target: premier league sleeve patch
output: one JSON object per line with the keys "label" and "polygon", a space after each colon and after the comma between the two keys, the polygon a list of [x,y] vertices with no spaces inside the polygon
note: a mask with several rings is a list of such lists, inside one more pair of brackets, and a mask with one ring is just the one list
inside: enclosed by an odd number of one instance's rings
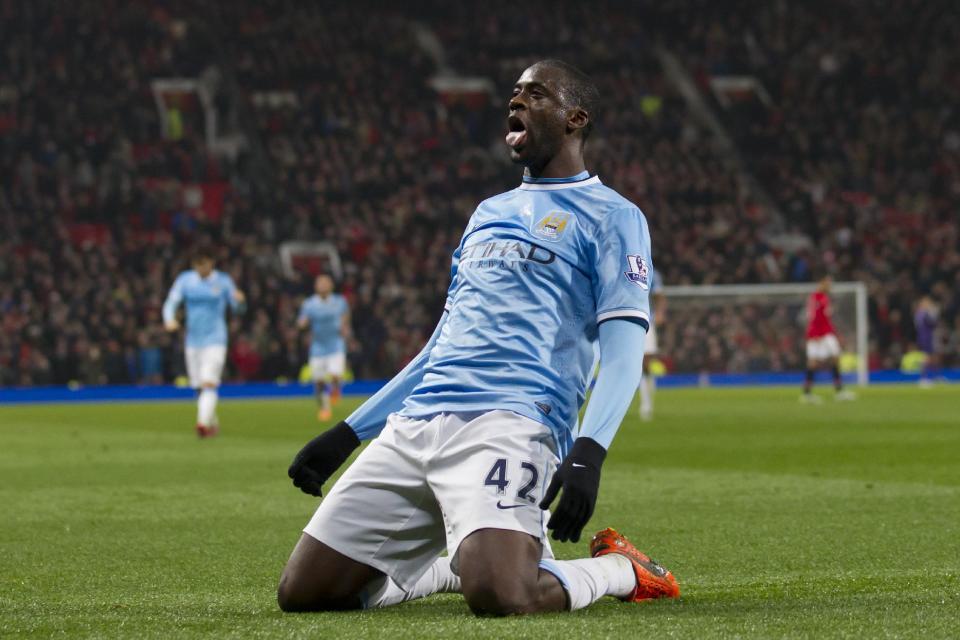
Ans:
{"label": "premier league sleeve patch", "polygon": [[643,257],[639,255],[626,255],[629,269],[623,273],[629,281],[639,286],[645,290],[649,290],[649,267]]}

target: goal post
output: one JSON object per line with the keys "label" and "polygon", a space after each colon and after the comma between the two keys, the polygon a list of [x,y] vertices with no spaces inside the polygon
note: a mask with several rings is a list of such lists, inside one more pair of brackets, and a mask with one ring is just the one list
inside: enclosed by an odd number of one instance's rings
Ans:
{"label": "goal post", "polygon": [[[760,373],[803,370],[805,361],[806,302],[808,297],[817,288],[815,283],[792,284],[750,284],[666,286],[662,288],[667,307],[663,326],[657,326],[660,358],[667,362],[671,370],[680,373]],[[864,282],[834,282],[831,287],[833,318],[843,349],[842,368],[855,371],[858,385],[868,384],[868,322],[867,289]]]}

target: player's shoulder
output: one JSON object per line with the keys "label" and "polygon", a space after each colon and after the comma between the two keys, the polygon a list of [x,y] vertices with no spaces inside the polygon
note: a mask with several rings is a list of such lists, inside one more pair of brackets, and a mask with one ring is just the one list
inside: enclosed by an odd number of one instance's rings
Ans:
{"label": "player's shoulder", "polygon": [[179,283],[183,284],[195,279],[199,277],[197,273],[194,269],[187,269],[180,272],[176,278],[174,283]]}
{"label": "player's shoulder", "polygon": [[483,209],[496,209],[503,206],[507,206],[514,200],[523,194],[518,187],[510,190],[488,197],[480,201],[476,208],[477,212]]}
{"label": "player's shoulder", "polygon": [[624,224],[634,224],[638,222],[645,226],[647,223],[645,215],[638,205],[606,185],[599,183],[578,190],[578,204],[582,214],[597,227],[609,227]]}
{"label": "player's shoulder", "polygon": [[612,188],[602,183],[583,190],[596,201],[598,212],[608,215],[625,215],[638,214],[642,216],[643,213],[639,206]]}

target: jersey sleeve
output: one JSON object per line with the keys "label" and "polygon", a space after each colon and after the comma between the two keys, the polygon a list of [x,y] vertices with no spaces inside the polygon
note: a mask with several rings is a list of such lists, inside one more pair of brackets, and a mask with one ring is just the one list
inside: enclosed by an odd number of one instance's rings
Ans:
{"label": "jersey sleeve", "polygon": [[465,241],[473,222],[472,216],[460,241],[452,256],[450,276],[450,284],[448,288],[446,301],[444,305],[444,312],[450,312],[453,297],[457,283],[457,276],[461,257]]}
{"label": "jersey sleeve", "polygon": [[164,323],[172,322],[175,318],[176,311],[183,300],[183,282],[184,276],[182,274],[177,277],[172,286],[162,307],[162,316]]}
{"label": "jersey sleeve", "polygon": [[444,312],[435,330],[419,354],[397,375],[349,416],[346,421],[362,441],[376,437],[383,429],[389,415],[401,409],[404,401],[422,380],[430,354],[440,335],[449,314]]}
{"label": "jersey sleeve", "polygon": [[629,321],[615,321],[602,324],[599,328],[600,367],[595,386],[585,413],[581,429],[578,436],[590,438],[608,450],[631,403],[642,376],[643,350],[646,334],[644,329]]}
{"label": "jersey sleeve", "polygon": [[298,323],[309,319],[308,311],[307,308],[309,299],[309,298],[304,298],[299,307],[297,319]]}
{"label": "jersey sleeve", "polygon": [[599,223],[592,239],[593,267],[592,279],[596,309],[596,319],[598,323],[615,318],[622,318],[635,322],[648,330],[650,319],[649,297],[653,276],[653,266],[651,260],[651,243],[647,222],[642,212],[636,207],[614,211],[604,216]]}
{"label": "jersey sleeve", "polygon": [[663,285],[661,276],[659,271],[654,268],[651,272],[652,276],[650,284],[650,294],[660,294]]}

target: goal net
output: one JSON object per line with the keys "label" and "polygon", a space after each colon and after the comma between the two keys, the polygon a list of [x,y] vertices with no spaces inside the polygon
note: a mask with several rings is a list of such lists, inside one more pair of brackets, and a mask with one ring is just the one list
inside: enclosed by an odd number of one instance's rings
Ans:
{"label": "goal net", "polygon": [[[805,370],[806,303],[816,284],[792,284],[665,286],[662,290],[666,299],[665,319],[657,328],[660,360],[671,373],[700,374],[707,383],[711,374],[733,373],[752,374],[798,371]],[[861,282],[835,282],[831,287],[832,319],[842,346],[841,369],[846,373],[855,373],[859,384],[868,382],[868,328],[866,286]]]}

